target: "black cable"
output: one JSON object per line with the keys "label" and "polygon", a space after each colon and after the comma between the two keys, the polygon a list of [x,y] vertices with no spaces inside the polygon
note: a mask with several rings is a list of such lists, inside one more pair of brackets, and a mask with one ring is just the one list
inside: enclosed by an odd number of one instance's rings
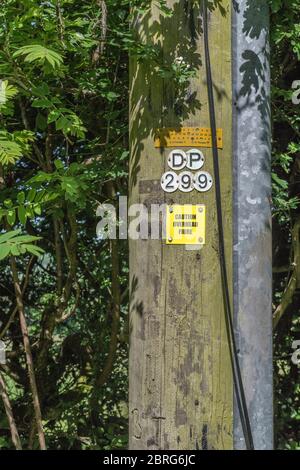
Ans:
{"label": "black cable", "polygon": [[229,291],[225,252],[221,191],[220,175],[218,155],[217,134],[213,87],[210,57],[208,31],[208,12],[207,1],[203,0],[203,27],[207,84],[209,109],[212,143],[213,160],[215,184],[215,191],[217,218],[219,241],[219,252],[223,294],[225,313],[226,328],[233,375],[234,388],[247,450],[254,450],[254,446],[248,411],[240,368],[234,332]]}

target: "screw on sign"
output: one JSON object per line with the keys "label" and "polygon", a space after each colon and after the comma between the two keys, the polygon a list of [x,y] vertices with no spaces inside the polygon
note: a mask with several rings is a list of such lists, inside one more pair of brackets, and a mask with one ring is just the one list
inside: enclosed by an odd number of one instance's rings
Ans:
{"label": "screw on sign", "polygon": [[166,214],[166,243],[169,245],[194,245],[205,244],[205,226],[206,224],[205,205],[193,205],[189,204],[179,205],[176,204],[172,206],[168,206]]}

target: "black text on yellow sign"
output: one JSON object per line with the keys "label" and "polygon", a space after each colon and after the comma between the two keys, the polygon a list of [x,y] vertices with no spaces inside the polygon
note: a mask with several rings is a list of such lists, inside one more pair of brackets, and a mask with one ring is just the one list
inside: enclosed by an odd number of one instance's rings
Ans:
{"label": "black text on yellow sign", "polygon": [[205,244],[206,220],[206,209],[205,205],[173,205],[167,207],[166,222],[166,243],[169,245],[201,245]]}

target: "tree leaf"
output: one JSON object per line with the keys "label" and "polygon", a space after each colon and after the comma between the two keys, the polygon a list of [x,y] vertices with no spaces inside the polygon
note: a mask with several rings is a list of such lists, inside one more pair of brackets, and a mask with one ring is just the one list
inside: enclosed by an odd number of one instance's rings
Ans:
{"label": "tree leaf", "polygon": [[18,217],[20,222],[24,225],[26,224],[27,217],[26,208],[22,205],[18,207]]}
{"label": "tree leaf", "polygon": [[16,218],[16,213],[15,209],[11,209],[7,212],[7,216],[6,217],[9,224],[9,225],[13,226],[15,224]]}
{"label": "tree leaf", "polygon": [[31,45],[24,46],[18,49],[13,55],[14,58],[21,56],[25,56],[24,60],[29,63],[34,62],[44,63],[46,61],[51,65],[53,69],[57,68],[61,66],[63,62],[62,56],[58,53],[39,44]]}
{"label": "tree leaf", "polygon": [[20,146],[20,145],[15,142],[3,139],[0,133],[0,163],[4,165],[14,164],[21,156],[22,158],[22,150]]}
{"label": "tree leaf", "polygon": [[1,244],[0,245],[0,260],[2,260],[7,257],[10,253],[10,249],[9,245]]}

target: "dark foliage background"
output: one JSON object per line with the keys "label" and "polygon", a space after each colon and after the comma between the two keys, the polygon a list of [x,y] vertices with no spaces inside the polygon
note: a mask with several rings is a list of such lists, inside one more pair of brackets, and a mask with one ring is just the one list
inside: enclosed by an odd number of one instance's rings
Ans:
{"label": "dark foliage background", "polygon": [[276,425],[277,447],[285,449],[300,449],[300,404],[299,367],[290,360],[294,351],[292,343],[300,339],[299,302],[300,271],[299,256],[299,209],[300,155],[299,132],[300,103],[298,103],[300,83],[295,83],[300,77],[300,1],[271,1],[272,12],[271,23],[272,104],[273,120],[273,230],[274,272],[274,307],[275,329],[275,375]]}

